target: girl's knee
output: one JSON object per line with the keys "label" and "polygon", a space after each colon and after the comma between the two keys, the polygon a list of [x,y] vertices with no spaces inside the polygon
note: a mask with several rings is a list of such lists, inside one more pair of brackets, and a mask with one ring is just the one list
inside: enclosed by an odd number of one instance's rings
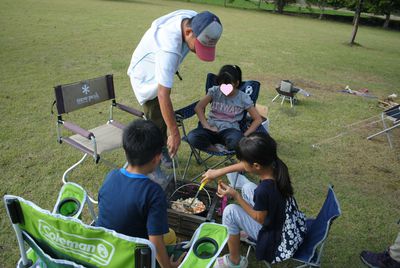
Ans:
{"label": "girl's knee", "polygon": [[235,204],[230,204],[224,208],[222,219],[223,223],[226,222],[234,222],[236,217],[238,211],[241,207]]}

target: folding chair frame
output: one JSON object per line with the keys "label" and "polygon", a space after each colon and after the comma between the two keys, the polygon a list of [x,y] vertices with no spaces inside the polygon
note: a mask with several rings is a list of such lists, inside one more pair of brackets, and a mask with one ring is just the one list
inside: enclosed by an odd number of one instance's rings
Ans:
{"label": "folding chair frame", "polygon": [[[323,238],[319,242],[315,244],[313,252],[315,253],[311,256],[309,261],[304,261],[299,259],[295,257],[296,253],[294,255],[290,260],[295,260],[293,261],[303,263],[295,268],[312,267],[321,267],[321,260],[324,246],[328,236],[331,225],[334,220],[341,215],[341,211],[339,203],[333,190],[333,186],[329,184],[328,191],[328,195],[331,190],[335,201],[338,207],[338,214],[331,217],[328,223],[328,228],[327,228]],[[247,248],[246,258],[248,258],[252,248],[255,252],[256,245],[256,241],[250,240],[251,239],[240,240],[248,245],[248,250]],[[309,228],[315,220],[315,218],[307,218],[306,221],[307,228]],[[271,267],[271,264],[265,261],[262,262],[267,266],[265,267]],[[326,201],[325,201],[321,208],[321,210]]]}
{"label": "folding chair frame", "polygon": [[[386,135],[390,148],[393,148],[390,131],[395,128],[396,128],[400,126],[400,104],[382,112],[381,117],[382,123],[384,128],[385,129],[367,137],[368,141],[375,137],[382,134],[386,134]],[[387,125],[385,121],[385,119],[389,119],[393,122],[393,126],[389,127]]]}
{"label": "folding chair frame", "polygon": [[[95,135],[91,132],[71,122],[65,121],[62,116],[63,114],[108,100],[111,100],[111,105],[109,111],[109,115],[107,123],[119,129],[124,129],[124,125],[114,120],[113,115],[113,109],[115,108],[141,118],[145,118],[144,113],[138,110],[116,102],[115,97],[113,78],[113,75],[109,74],[104,76],[69,84],[59,85],[54,88],[55,92],[58,115],[56,124],[57,132],[57,140],[60,144],[64,142],[79,150],[84,153],[83,157],[65,171],[62,177],[62,181],[65,185],[67,181],[67,175],[84,161],[88,155],[92,155],[97,165],[100,161],[113,168],[117,166],[101,157],[98,151],[97,141]],[[65,98],[64,93],[65,88],[79,86],[83,83],[82,90],[84,90],[85,83],[98,83],[103,91],[105,86],[108,94],[107,96],[97,96],[99,100],[95,100],[90,103],[91,99],[83,99],[81,107],[74,103],[74,105],[69,105],[64,103]],[[79,135],[92,142],[92,148],[85,147],[69,137],[62,137],[62,127],[74,133]],[[92,202],[96,203],[98,202],[89,197]]]}

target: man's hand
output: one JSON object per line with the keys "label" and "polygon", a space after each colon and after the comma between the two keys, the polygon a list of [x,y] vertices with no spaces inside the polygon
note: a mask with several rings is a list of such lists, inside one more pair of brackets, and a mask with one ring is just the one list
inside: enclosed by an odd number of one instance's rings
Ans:
{"label": "man's hand", "polygon": [[172,133],[170,133],[168,137],[167,144],[168,150],[171,157],[171,158],[175,156],[180,145],[181,141],[181,139],[180,134],[178,129]]}

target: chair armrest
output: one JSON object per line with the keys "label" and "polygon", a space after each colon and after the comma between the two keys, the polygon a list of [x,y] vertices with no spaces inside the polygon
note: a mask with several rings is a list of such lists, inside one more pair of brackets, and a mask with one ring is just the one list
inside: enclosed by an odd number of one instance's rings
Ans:
{"label": "chair armrest", "polygon": [[194,109],[198,101],[195,102],[189,105],[175,111],[176,120],[179,121],[181,121],[189,118],[193,116],[195,113]]}
{"label": "chair armrest", "polygon": [[115,103],[115,106],[119,109],[123,111],[127,112],[131,114],[139,117],[143,117],[144,115],[144,113],[143,112],[133,108],[119,103]]}
{"label": "chair armrest", "polygon": [[65,128],[88,139],[92,139],[90,138],[95,136],[94,135],[93,133],[82,128],[77,125],[74,124],[70,122],[64,121],[62,123]]}

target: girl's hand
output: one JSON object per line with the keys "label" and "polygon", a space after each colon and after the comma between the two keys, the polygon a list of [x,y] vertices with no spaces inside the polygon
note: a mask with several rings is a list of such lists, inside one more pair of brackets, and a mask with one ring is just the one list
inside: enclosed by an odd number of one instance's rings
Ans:
{"label": "girl's hand", "polygon": [[203,127],[203,128],[207,129],[213,132],[218,132],[218,128],[215,126],[211,126],[207,125],[209,126]]}
{"label": "girl's hand", "polygon": [[222,197],[226,196],[235,198],[237,191],[231,187],[221,181],[218,185],[217,195],[220,197]]}
{"label": "girl's hand", "polygon": [[202,175],[202,179],[201,182],[203,182],[207,180],[209,182],[213,181],[214,180],[218,177],[221,175],[219,175],[217,170],[210,169],[208,170]]}

